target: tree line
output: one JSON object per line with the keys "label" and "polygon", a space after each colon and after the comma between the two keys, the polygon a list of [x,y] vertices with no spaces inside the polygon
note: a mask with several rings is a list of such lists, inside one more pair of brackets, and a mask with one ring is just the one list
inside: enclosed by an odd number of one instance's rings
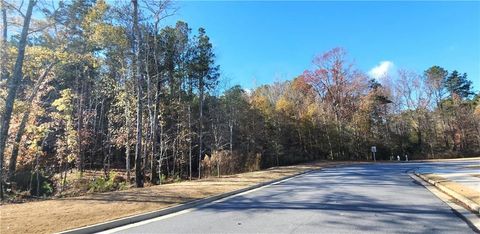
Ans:
{"label": "tree line", "polygon": [[477,153],[480,149],[480,94],[473,91],[472,83],[466,75],[434,65],[421,74],[406,70],[399,70],[395,77],[385,77],[380,80],[372,79],[353,65],[344,49],[335,48],[313,58],[314,68],[289,81],[275,83],[248,90],[236,85],[222,91],[219,86],[221,75],[213,46],[204,27],[193,31],[188,24],[180,21],[172,26],[162,26],[163,19],[175,13],[173,3],[166,1],[134,0],[109,4],[103,0],[76,0],[51,4],[40,0],[16,1],[0,0],[2,16],[0,102],[0,154],[1,186],[19,182],[26,174],[31,180],[60,174],[60,181],[53,185],[59,192],[65,188],[68,171],[74,168],[82,174],[85,170],[103,170],[106,178],[112,169],[126,169],[126,181],[142,188],[146,182],[159,185],[169,179],[189,179],[248,171],[321,159],[330,160],[370,160],[370,146],[377,145],[379,159],[387,160],[396,155],[410,154],[410,158],[438,158],[452,155]]}

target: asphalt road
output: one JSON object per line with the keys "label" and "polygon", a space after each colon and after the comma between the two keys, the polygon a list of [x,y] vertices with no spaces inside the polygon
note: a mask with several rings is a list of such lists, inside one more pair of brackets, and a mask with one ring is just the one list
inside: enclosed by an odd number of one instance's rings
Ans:
{"label": "asphalt road", "polygon": [[[383,163],[379,164],[361,164],[321,170],[299,176],[283,182],[202,206],[192,210],[111,230],[120,233],[353,233],[357,232],[368,233],[473,233],[472,229],[461,219],[454,214],[449,207],[434,195],[407,175],[406,170],[419,167],[441,165],[433,163]],[[447,163],[460,164],[465,163],[456,161]]]}

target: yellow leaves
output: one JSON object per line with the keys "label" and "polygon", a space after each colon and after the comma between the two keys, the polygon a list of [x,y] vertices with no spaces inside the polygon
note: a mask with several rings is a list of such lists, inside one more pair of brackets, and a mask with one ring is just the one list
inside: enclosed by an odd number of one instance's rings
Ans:
{"label": "yellow leaves", "polygon": [[52,104],[58,111],[57,113],[52,113],[53,117],[58,120],[64,120],[58,122],[57,125],[59,128],[64,130],[57,140],[56,147],[57,145],[57,152],[63,152],[59,154],[69,162],[73,162],[76,157],[75,153],[78,145],[77,136],[77,132],[74,127],[73,106],[73,101],[74,95],[71,89],[65,89],[60,92],[60,98],[56,99]]}
{"label": "yellow leaves", "polygon": [[21,100],[17,100],[14,104],[14,114],[21,113],[19,114],[26,112],[28,107],[28,103],[25,102]]}
{"label": "yellow leaves", "polygon": [[102,23],[100,23],[95,27],[93,32],[91,35],[90,40],[94,43],[101,45],[103,47],[114,45],[117,45],[125,49],[128,45],[128,40],[126,37],[127,34],[123,28],[108,24]]}
{"label": "yellow leaves", "polygon": [[29,140],[25,143],[27,143],[27,149],[30,155],[37,154],[35,153],[40,153],[42,148],[41,143],[45,138],[49,130],[49,128],[48,124],[40,124],[38,125],[30,125],[26,128],[26,132],[29,137]]}
{"label": "yellow leaves", "polygon": [[7,49],[7,54],[8,58],[7,63],[7,70],[12,71],[13,71],[13,67],[15,62],[16,55],[18,52],[17,48],[13,46],[9,46]]}
{"label": "yellow leaves", "polygon": [[275,107],[276,111],[282,111],[288,113],[289,113],[294,110],[292,109],[294,108],[292,103],[288,101],[286,97],[284,96],[277,101],[277,102]]}
{"label": "yellow leaves", "polygon": [[27,59],[25,60],[33,65],[36,65],[43,64],[47,61],[53,60],[51,59],[55,57],[55,51],[51,50],[50,48],[39,46],[32,46],[27,48],[26,53]]}
{"label": "yellow leaves", "polygon": [[480,103],[476,106],[474,114],[479,120],[480,118]]}
{"label": "yellow leaves", "polygon": [[77,57],[76,56],[72,56],[72,54],[68,53],[63,50],[61,51],[57,51],[56,50],[55,55],[58,60],[59,61],[63,63],[65,63],[69,62],[73,59]]}
{"label": "yellow leaves", "polygon": [[[94,4],[96,5],[92,8],[91,9],[87,15],[86,15],[84,24],[90,22],[100,21],[102,19],[106,12],[108,7],[105,1],[103,0],[99,0]],[[86,26],[85,24],[84,27]]]}
{"label": "yellow leaves", "polygon": [[320,114],[320,109],[318,103],[310,103],[312,104],[308,105],[306,113],[306,118],[313,120],[318,117],[321,113]]}
{"label": "yellow leaves", "polygon": [[270,112],[271,107],[269,102],[266,96],[260,95],[256,95],[252,97],[252,106],[261,111],[265,114],[269,114],[271,111]]}
{"label": "yellow leaves", "polygon": [[70,115],[73,111],[72,100],[73,102],[73,95],[71,89],[65,89],[61,91],[60,92],[61,97],[55,100],[52,104],[58,111],[63,112],[68,115],[69,113]]}
{"label": "yellow leaves", "polygon": [[100,47],[109,47],[113,45],[119,46],[123,48],[128,47],[128,40],[126,36],[127,34],[124,28],[116,26],[110,23],[106,22],[105,18],[108,6],[104,0],[98,0],[85,17],[83,23],[82,21],[82,26],[85,30],[85,34],[88,39],[90,44],[96,45]]}
{"label": "yellow leaves", "polygon": [[104,0],[100,0],[98,1],[97,1],[94,7],[92,7],[85,17],[83,22],[82,23],[82,27],[86,29],[87,33],[91,33],[96,26],[97,26],[98,22],[101,22],[106,12],[107,8],[107,6]]}
{"label": "yellow leaves", "polygon": [[30,76],[31,80],[33,78],[39,77],[42,72],[51,64],[60,59],[64,59],[64,57],[60,57],[65,53],[47,47],[41,46],[31,46],[26,48],[26,55],[24,63],[24,67],[23,69],[25,74]]}

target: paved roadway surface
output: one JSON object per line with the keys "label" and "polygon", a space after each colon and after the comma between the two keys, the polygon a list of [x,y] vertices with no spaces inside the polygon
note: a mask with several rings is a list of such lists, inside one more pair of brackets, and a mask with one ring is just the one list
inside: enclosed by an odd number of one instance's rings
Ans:
{"label": "paved roadway surface", "polygon": [[460,161],[453,164],[451,163],[439,164],[439,163],[431,165],[432,164],[427,164],[426,166],[420,167],[417,171],[421,173],[434,173],[455,182],[468,187],[471,189],[476,190],[480,195],[480,160],[475,160],[471,161]]}
{"label": "paved roadway surface", "polygon": [[449,207],[430,192],[407,175],[406,170],[449,164],[453,165],[462,164],[466,161],[452,161],[439,163],[395,163],[361,164],[325,169],[302,175],[280,183],[198,207],[192,210],[110,230],[116,233],[355,233],[359,232],[366,233],[473,233],[472,229],[462,220],[454,214]]}

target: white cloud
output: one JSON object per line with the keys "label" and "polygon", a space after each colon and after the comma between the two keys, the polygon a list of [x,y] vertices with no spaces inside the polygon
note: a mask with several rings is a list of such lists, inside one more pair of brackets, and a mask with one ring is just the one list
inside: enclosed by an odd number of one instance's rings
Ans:
{"label": "white cloud", "polygon": [[384,78],[388,76],[391,70],[393,70],[394,65],[393,62],[389,61],[381,61],[378,65],[372,68],[368,73],[371,77],[376,79],[378,80]]}

